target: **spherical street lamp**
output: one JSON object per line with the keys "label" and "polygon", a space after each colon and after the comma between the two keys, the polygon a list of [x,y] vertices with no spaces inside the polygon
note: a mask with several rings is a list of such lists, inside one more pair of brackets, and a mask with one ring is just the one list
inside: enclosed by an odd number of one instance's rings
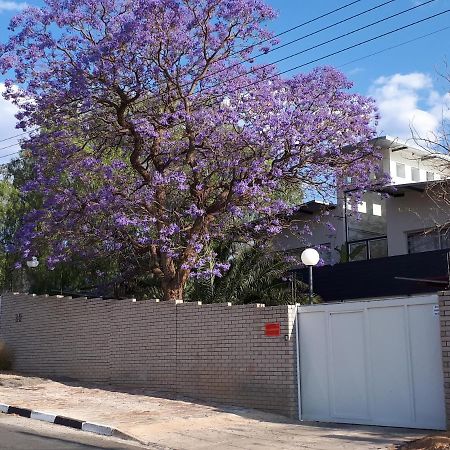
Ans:
{"label": "spherical street lamp", "polygon": [[34,268],[38,267],[39,263],[37,257],[33,256],[31,260],[27,261],[26,263],[29,268]]}
{"label": "spherical street lamp", "polygon": [[313,274],[312,270],[313,266],[317,265],[320,259],[319,253],[313,248],[307,248],[302,252],[301,256],[301,260],[305,266],[309,267],[309,300],[311,305],[313,302]]}
{"label": "spherical street lamp", "polygon": [[301,259],[304,265],[309,266],[313,266],[317,265],[320,259],[320,256],[318,252],[313,248],[308,248],[303,251],[301,255]]}

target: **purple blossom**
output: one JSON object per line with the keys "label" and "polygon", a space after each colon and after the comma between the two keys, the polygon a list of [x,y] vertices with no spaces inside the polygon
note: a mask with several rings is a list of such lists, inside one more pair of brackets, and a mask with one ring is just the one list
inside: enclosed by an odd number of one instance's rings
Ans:
{"label": "purple blossom", "polygon": [[[24,255],[33,254],[44,242],[50,253],[47,263],[52,267],[76,254],[88,257],[120,252],[145,254],[152,261],[148,266],[174,267],[159,276],[179,279],[180,270],[221,277],[228,265],[210,250],[213,243],[223,239],[265,239],[282,231],[282,219],[293,210],[289,202],[280,200],[276,193],[302,186],[303,194],[329,198],[349,175],[355,187],[363,190],[371,186],[370,174],[379,168],[380,155],[366,143],[374,136],[375,102],[350,91],[351,84],[339,71],[327,66],[287,79],[277,75],[275,67],[237,64],[255,55],[259,48],[245,45],[264,40],[263,53],[277,44],[263,22],[274,17],[274,11],[261,0],[186,1],[152,0],[106,0],[101,3],[89,0],[51,0],[41,8],[27,8],[11,22],[12,35],[1,51],[0,71],[7,76],[5,97],[19,106],[19,127],[38,130],[26,144],[33,157],[33,179],[22,189],[25,196],[37,191],[43,198],[43,208],[27,215],[17,239],[17,251]],[[230,40],[229,35],[239,35],[239,40]],[[306,225],[298,231],[307,236]]]}

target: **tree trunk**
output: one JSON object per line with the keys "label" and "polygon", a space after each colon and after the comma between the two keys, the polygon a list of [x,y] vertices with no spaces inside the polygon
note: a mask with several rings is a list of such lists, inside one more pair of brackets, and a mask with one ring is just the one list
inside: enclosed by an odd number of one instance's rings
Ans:
{"label": "tree trunk", "polygon": [[[183,300],[184,289],[189,278],[190,270],[186,268],[181,268],[184,261],[177,266],[173,259],[164,255],[161,262],[163,276],[161,285],[163,290],[163,298],[165,301],[170,300]],[[188,257],[191,254],[186,251],[185,253]]]}
{"label": "tree trunk", "polygon": [[167,288],[163,287],[163,291],[164,295],[163,300],[165,301],[169,301],[182,300],[183,296],[184,288],[180,286],[178,287],[172,287],[168,286]]}
{"label": "tree trunk", "polygon": [[183,300],[184,290],[189,277],[189,272],[186,270],[177,270],[175,276],[168,280],[162,280],[163,298],[164,301],[173,300]]}

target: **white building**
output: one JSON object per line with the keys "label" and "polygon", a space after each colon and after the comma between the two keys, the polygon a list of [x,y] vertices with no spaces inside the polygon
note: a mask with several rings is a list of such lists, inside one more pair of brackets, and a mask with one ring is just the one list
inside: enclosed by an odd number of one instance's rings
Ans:
{"label": "white building", "polygon": [[[337,192],[337,204],[325,204],[313,201],[301,206],[291,226],[275,239],[275,248],[292,253],[300,253],[306,244],[295,231],[296,223],[302,230],[306,222],[311,230],[307,244],[318,247],[325,264],[334,264],[339,262],[363,260],[450,248],[450,233],[444,225],[450,223],[450,206],[437,196],[430,196],[427,189],[430,185],[450,177],[450,158],[446,155],[435,153],[411,145],[388,136],[373,139],[373,144],[380,148],[383,156],[382,167],[392,181],[377,192],[367,192],[355,210],[351,206],[346,193]],[[323,217],[324,212],[329,215]]]}

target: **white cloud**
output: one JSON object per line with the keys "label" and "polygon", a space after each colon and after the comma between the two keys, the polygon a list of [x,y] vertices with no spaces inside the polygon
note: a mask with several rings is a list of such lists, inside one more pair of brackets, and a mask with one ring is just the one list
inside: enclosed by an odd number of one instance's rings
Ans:
{"label": "white cloud", "polygon": [[[1,95],[5,89],[5,85],[0,82],[0,118],[1,116],[0,125],[0,141],[7,139],[13,136],[21,134],[21,130],[15,129],[16,121],[15,115],[18,110],[17,107],[10,102],[4,99]],[[18,151],[19,147],[17,146],[11,146],[17,142],[18,138],[0,142],[0,148],[4,148],[0,152],[0,163],[6,162],[11,158],[1,158],[1,156]]]}
{"label": "white cloud", "polygon": [[416,135],[423,138],[430,137],[438,131],[442,118],[449,118],[450,94],[441,94],[435,89],[432,78],[426,74],[418,72],[406,74],[396,74],[378,78],[369,89],[369,93],[377,102],[381,117],[378,129],[379,134],[385,134],[407,140],[412,137],[411,128]]}
{"label": "white cloud", "polygon": [[28,6],[28,4],[24,2],[6,1],[0,0],[0,13],[6,11],[18,11],[22,10]]}

